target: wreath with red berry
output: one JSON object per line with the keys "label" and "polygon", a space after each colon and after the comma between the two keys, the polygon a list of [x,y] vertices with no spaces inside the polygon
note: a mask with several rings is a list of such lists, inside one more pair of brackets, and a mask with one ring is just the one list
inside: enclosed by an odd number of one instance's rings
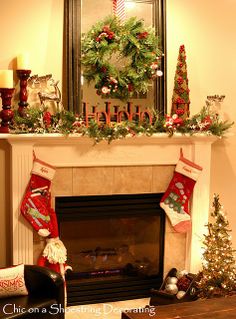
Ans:
{"label": "wreath with red berry", "polygon": [[131,97],[136,93],[145,93],[149,90],[150,82],[163,72],[158,70],[162,53],[159,47],[159,40],[152,28],[146,28],[143,21],[133,17],[128,20],[123,24],[117,17],[108,17],[93,26],[88,33],[83,36],[82,43],[82,56],[83,76],[89,83],[94,81],[94,86],[98,95],[105,97],[109,97],[118,98],[122,100],[126,100]]}

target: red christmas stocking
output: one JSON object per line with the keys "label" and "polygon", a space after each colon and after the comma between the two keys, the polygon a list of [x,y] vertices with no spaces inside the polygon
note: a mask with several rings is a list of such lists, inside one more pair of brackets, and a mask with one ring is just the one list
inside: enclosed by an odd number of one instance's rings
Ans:
{"label": "red christmas stocking", "polygon": [[50,165],[38,159],[34,158],[33,168],[31,173],[31,177],[24,196],[21,206],[21,212],[26,219],[38,233],[40,236],[47,237],[51,233],[52,229],[52,224],[50,219],[51,199],[50,186],[55,173],[55,169]]}
{"label": "red christmas stocking", "polygon": [[189,212],[189,200],[198,177],[203,168],[188,160],[183,157],[182,148],[180,157],[175,169],[174,175],[166,191],[161,200],[160,206],[164,209],[175,231],[180,232],[187,232],[191,228],[191,224]]}

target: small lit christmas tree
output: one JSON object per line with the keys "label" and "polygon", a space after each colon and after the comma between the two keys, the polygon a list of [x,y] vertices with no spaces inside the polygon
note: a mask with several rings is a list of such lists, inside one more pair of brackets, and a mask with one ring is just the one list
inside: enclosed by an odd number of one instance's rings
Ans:
{"label": "small lit christmas tree", "polygon": [[176,114],[181,117],[185,118],[189,116],[189,106],[190,102],[189,95],[188,80],[187,73],[186,54],[184,45],[181,45],[179,49],[178,61],[177,64],[175,76],[174,81],[174,86],[172,98],[172,104],[171,115]]}
{"label": "small lit christmas tree", "polygon": [[208,235],[204,235],[204,239],[203,243],[205,247],[205,250],[203,254],[203,268],[200,279],[198,283],[199,289],[199,297],[208,298],[219,296],[224,296],[235,290],[236,275],[235,268],[234,250],[232,248],[231,238],[229,234],[230,230],[228,229],[229,223],[226,218],[219,200],[219,195],[214,195],[213,205],[213,209],[211,216],[215,219],[214,223],[207,223],[208,231]]}

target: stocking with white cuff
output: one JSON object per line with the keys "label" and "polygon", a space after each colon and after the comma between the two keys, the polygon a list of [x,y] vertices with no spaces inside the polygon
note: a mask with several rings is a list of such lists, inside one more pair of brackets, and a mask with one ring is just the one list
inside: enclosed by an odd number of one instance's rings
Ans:
{"label": "stocking with white cuff", "polygon": [[203,168],[183,157],[182,148],[180,152],[180,157],[175,169],[174,175],[166,191],[161,200],[160,205],[165,211],[172,225],[176,232],[187,232],[191,227],[191,222],[189,212],[189,200],[191,196],[196,182]]}
{"label": "stocking with white cuff", "polygon": [[50,190],[51,182],[53,178],[55,173],[55,169],[50,165],[34,157],[33,166],[31,173],[31,177],[29,182],[23,199],[21,205],[21,213],[32,226],[36,230],[40,236],[47,237],[51,233],[52,229],[50,213],[51,205],[51,194]]}

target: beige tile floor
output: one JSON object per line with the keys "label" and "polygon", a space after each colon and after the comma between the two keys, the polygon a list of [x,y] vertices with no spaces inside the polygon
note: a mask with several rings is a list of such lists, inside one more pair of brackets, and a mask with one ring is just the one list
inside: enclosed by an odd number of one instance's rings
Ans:
{"label": "beige tile floor", "polygon": [[139,299],[123,301],[114,302],[110,302],[98,304],[83,305],[79,306],[74,306],[66,308],[66,319],[103,319],[121,319],[121,312],[127,310],[132,309],[136,309],[141,312],[144,307],[149,304],[149,297],[144,299]]}

